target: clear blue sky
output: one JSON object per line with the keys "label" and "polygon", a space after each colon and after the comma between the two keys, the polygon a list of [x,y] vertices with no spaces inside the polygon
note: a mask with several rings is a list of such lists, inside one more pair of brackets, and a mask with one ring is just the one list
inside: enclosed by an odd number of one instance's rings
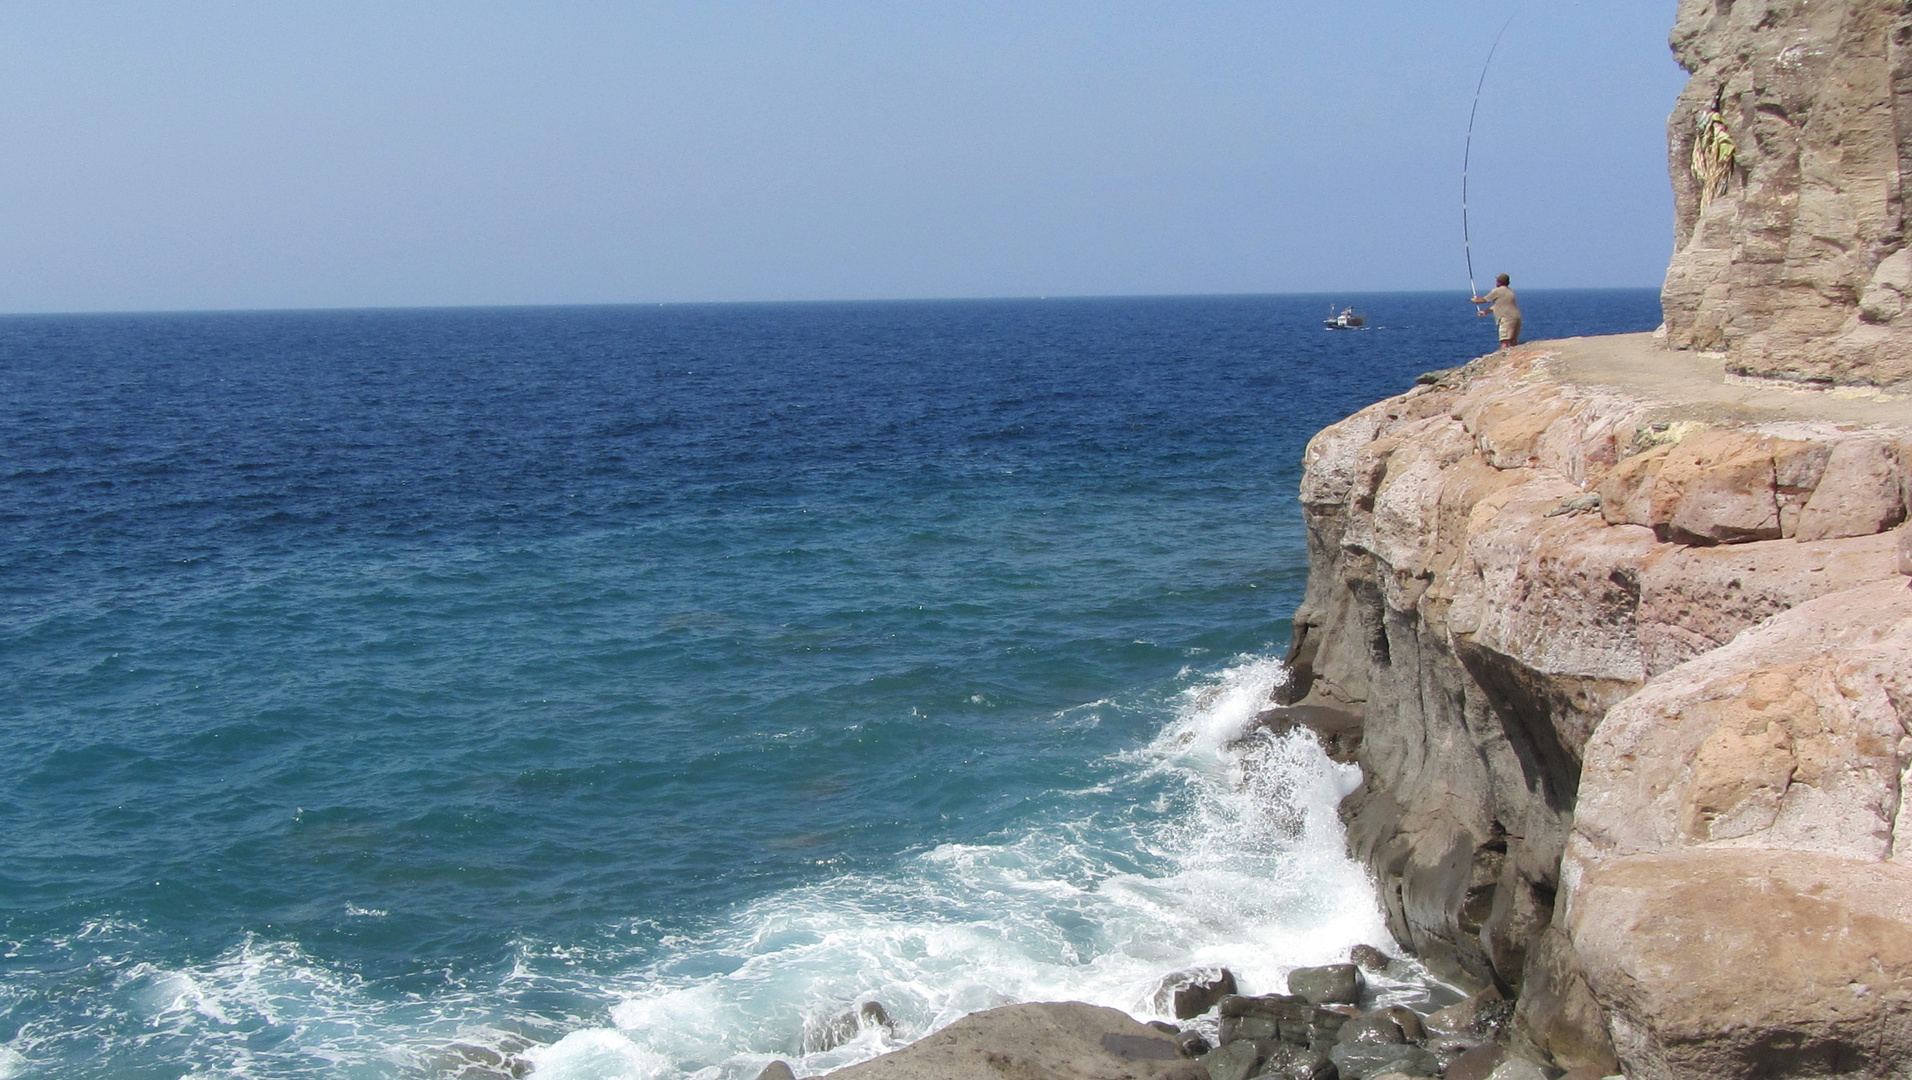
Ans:
{"label": "clear blue sky", "polygon": [[1489,43],[1510,12],[1520,10],[1488,75],[1472,157],[1475,263],[1482,280],[1503,269],[1528,288],[1657,285],[1671,247],[1663,122],[1684,79],[1665,48],[1675,0],[1531,0],[1527,3],[1045,0],[408,2],[34,2],[7,4],[0,54],[0,311],[39,311],[1464,289],[1458,181],[1467,112]]}

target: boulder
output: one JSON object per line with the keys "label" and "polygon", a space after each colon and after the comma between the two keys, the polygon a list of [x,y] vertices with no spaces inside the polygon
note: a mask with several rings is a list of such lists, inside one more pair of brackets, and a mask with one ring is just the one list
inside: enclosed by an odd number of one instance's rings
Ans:
{"label": "boulder", "polygon": [[1335,1080],[1336,1067],[1328,1054],[1294,1046],[1282,1045],[1272,1048],[1264,1057],[1257,1075],[1274,1080]]}
{"label": "boulder", "polygon": [[1912,721],[1912,591],[1899,576],[1803,603],[1661,677],[1609,713],[1589,748],[1579,814],[1564,868],[1566,927],[1592,992],[1609,1014],[1619,1057],[1628,1072],[1721,1080],[1747,1075],[1755,1062],[1775,1077],[1873,1070],[1912,1059],[1912,867],[1898,860],[1897,828],[1908,816],[1898,792],[1912,755],[1904,733]]}
{"label": "boulder", "polygon": [[1488,987],[1461,1001],[1425,1016],[1422,1020],[1428,1038],[1460,1037],[1478,1043],[1498,1040],[1513,1011],[1513,1003],[1506,1001],[1496,988]]}
{"label": "boulder", "polygon": [[1402,1044],[1410,1041],[1395,1018],[1384,1012],[1376,1012],[1349,1020],[1341,1026],[1337,1034],[1337,1042],[1345,1044]]}
{"label": "boulder", "polygon": [[772,1062],[759,1072],[756,1080],[797,1080],[792,1067],[784,1061],[778,1060]]}
{"label": "boulder", "polygon": [[1183,1056],[1189,1058],[1200,1058],[1214,1048],[1205,1034],[1198,1030],[1189,1029],[1179,1032],[1175,1037],[1176,1044]]}
{"label": "boulder", "polygon": [[1413,1042],[1420,1042],[1427,1036],[1420,1015],[1405,1007],[1396,1005],[1377,1010],[1374,1015],[1382,1015],[1395,1022],[1407,1040]]}
{"label": "boulder", "polygon": [[1648,522],[1661,540],[1689,544],[1718,544],[1782,538],[1771,438],[1740,430],[1708,428],[1688,436],[1670,450],[1653,483]]}
{"label": "boulder", "polygon": [[1155,1007],[1161,1011],[1169,1011],[1178,1019],[1191,1019],[1208,1013],[1222,997],[1237,993],[1236,978],[1225,968],[1199,968],[1172,973],[1163,979],[1154,995]]}
{"label": "boulder", "polygon": [[1392,958],[1373,946],[1361,944],[1353,947],[1350,953],[1350,962],[1367,972],[1382,972],[1393,962]]}
{"label": "boulder", "polygon": [[1250,1040],[1228,1042],[1204,1055],[1200,1060],[1210,1080],[1244,1080],[1257,1074],[1263,1056],[1256,1043]]}
{"label": "boulder", "polygon": [[1852,437],[1833,444],[1823,475],[1799,516],[1795,536],[1802,541],[1871,535],[1891,529],[1905,520],[1906,510],[1896,447],[1885,437]]}
{"label": "boulder", "polygon": [[1454,1058],[1443,1071],[1443,1080],[1488,1080],[1492,1073],[1507,1058],[1507,1047],[1496,1043],[1488,1043],[1473,1047]]}
{"label": "boulder", "polygon": [[834,1016],[806,1032],[803,1039],[803,1046],[806,1052],[813,1053],[832,1049],[854,1039],[864,1030],[879,1029],[893,1033],[893,1024],[885,1008],[878,1002],[873,1000],[860,1003],[855,1007]]}
{"label": "boulder", "polygon": [[1012,1005],[972,1014],[900,1050],[827,1074],[830,1080],[972,1080],[980,1076],[1041,1077],[1057,1080],[1211,1080],[1201,1063],[1183,1058],[1175,1040],[1116,1010],[1075,1002]]}
{"label": "boulder", "polygon": [[1548,1071],[1534,1062],[1520,1058],[1509,1058],[1496,1067],[1488,1076],[1488,1080],[1550,1080]]}
{"label": "boulder", "polygon": [[1287,980],[1290,993],[1313,1005],[1340,1003],[1352,1004],[1358,1001],[1365,985],[1360,969],[1352,964],[1334,964],[1315,967],[1299,968],[1290,972]]}
{"label": "boulder", "polygon": [[1223,1045],[1240,1040],[1266,1040],[1280,1038],[1282,1021],[1271,1017],[1250,1015],[1242,1017],[1223,1017],[1219,1025],[1219,1039]]}
{"label": "boulder", "polygon": [[1253,996],[1231,995],[1225,997],[1218,1003],[1217,1010],[1222,1018],[1255,1016],[1278,1020],[1309,1020],[1313,1011],[1308,1001],[1302,997],[1290,995],[1267,995]]}
{"label": "boulder", "polygon": [[1439,1064],[1434,1055],[1421,1047],[1410,1044],[1394,1044],[1374,1043],[1352,1044],[1341,1043],[1332,1048],[1329,1055],[1343,1080],[1363,1080],[1391,1072],[1399,1072],[1411,1077],[1435,1077],[1439,1075]]}

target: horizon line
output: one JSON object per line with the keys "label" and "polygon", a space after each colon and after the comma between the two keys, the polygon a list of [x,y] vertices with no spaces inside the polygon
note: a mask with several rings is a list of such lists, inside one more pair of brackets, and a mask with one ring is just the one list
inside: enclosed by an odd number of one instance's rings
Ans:
{"label": "horizon line", "polygon": [[[1284,292],[1231,292],[1064,294],[983,296],[721,300],[532,302],[521,303],[324,305],[304,307],[150,308],[0,311],[0,319],[16,319],[175,315],[235,315],[484,311],[745,306],[819,306],[842,305],[999,303],[1035,303],[1056,301],[1170,300],[1335,297],[1346,298],[1463,293],[1461,289],[1419,288],[1415,289],[1361,289]],[[1534,293],[1660,291],[1661,284],[1646,285],[1534,287],[1522,291]]]}

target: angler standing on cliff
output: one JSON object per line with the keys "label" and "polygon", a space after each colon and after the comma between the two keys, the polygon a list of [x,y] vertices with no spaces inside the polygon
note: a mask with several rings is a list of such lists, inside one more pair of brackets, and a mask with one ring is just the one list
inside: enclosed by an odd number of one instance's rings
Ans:
{"label": "angler standing on cliff", "polygon": [[[1519,345],[1522,318],[1516,295],[1510,287],[1510,275],[1503,273],[1496,278],[1496,287],[1483,296],[1475,296],[1470,299],[1475,304],[1492,304],[1491,310],[1498,325],[1500,345],[1503,350]],[[1487,311],[1477,309],[1477,315],[1485,316]]]}

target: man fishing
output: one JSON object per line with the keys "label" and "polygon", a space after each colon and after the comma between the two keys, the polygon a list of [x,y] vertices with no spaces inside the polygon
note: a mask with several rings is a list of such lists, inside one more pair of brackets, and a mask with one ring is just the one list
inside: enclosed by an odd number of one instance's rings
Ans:
{"label": "man fishing", "polygon": [[[1483,296],[1473,296],[1470,301],[1475,304],[1489,304],[1498,326],[1500,346],[1504,350],[1517,346],[1519,342],[1522,318],[1516,295],[1510,287],[1510,275],[1503,273],[1496,277],[1496,287]],[[1489,313],[1485,310],[1477,310],[1477,315],[1483,316]]]}

